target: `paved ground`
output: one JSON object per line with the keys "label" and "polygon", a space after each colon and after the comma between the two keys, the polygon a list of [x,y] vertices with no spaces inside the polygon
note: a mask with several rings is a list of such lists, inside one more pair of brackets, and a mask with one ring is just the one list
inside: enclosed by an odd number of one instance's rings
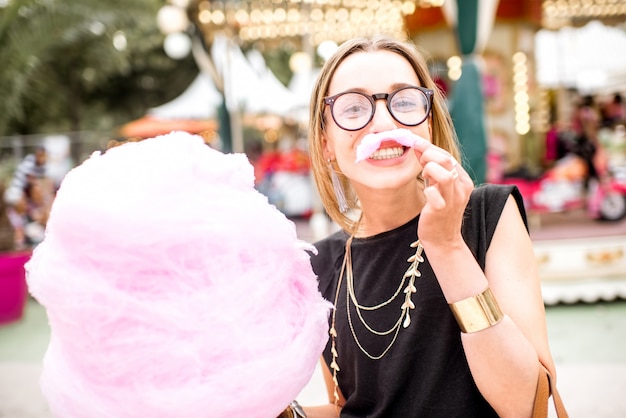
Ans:
{"label": "paved ground", "polygon": [[535,241],[574,238],[583,238],[607,236],[618,236],[622,235],[626,236],[626,219],[615,222],[602,221],[590,219],[583,210],[577,210],[575,211],[537,215],[529,214],[530,236]]}
{"label": "paved ground", "polygon": [[[610,302],[548,306],[547,315],[550,342],[559,375],[559,387],[571,417],[618,418],[626,417],[626,320],[626,300]],[[49,337],[49,331],[45,312],[34,300],[30,300],[22,319],[10,324],[0,325],[0,418],[52,418],[37,385],[42,359]],[[540,229],[535,222],[530,232],[534,240],[605,235],[626,235],[626,221],[612,224],[600,223],[586,219],[582,213],[542,216]],[[313,404],[326,401],[320,374],[317,370],[311,381],[299,397],[302,404]],[[314,240],[314,230],[328,231],[327,225],[317,226],[308,221],[298,220],[297,224],[300,237],[305,240]]]}

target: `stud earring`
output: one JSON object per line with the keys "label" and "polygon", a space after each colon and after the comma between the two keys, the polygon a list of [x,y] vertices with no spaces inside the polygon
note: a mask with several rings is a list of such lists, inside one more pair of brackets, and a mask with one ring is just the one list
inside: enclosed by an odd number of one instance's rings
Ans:
{"label": "stud earring", "polygon": [[330,172],[331,179],[337,202],[340,212],[343,213],[347,212],[349,208],[343,187],[336,171],[332,164],[332,160],[328,158],[328,168]]}

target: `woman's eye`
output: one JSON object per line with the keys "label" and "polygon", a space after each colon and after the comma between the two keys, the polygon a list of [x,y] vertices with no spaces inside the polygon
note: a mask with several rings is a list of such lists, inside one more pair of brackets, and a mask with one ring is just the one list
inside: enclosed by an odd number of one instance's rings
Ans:
{"label": "woman's eye", "polygon": [[417,101],[408,99],[400,99],[393,102],[393,109],[396,110],[403,112],[408,112],[417,110],[419,108],[419,104]]}
{"label": "woman's eye", "polygon": [[359,103],[353,103],[342,108],[340,113],[342,117],[357,117],[362,115],[368,112],[370,110],[366,107]]}

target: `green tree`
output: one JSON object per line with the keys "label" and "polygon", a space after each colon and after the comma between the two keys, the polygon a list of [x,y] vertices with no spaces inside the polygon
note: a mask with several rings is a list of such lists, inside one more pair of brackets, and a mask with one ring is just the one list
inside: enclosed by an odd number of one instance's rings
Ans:
{"label": "green tree", "polygon": [[155,20],[158,9],[165,3],[160,0],[0,0],[0,91],[3,97],[0,103],[0,135],[89,130],[106,130],[142,115],[150,107],[166,102],[180,93],[198,72],[192,57],[174,62],[163,53],[163,35],[159,33]]}

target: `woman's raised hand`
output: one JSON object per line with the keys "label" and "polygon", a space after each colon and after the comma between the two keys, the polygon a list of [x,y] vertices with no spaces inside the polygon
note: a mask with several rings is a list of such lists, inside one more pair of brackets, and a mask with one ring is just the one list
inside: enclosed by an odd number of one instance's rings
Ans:
{"label": "woman's raised hand", "polygon": [[462,238],[461,233],[461,226],[464,212],[474,186],[473,181],[461,165],[446,151],[425,140],[415,142],[413,147],[423,168],[422,175],[424,182],[424,194],[426,198],[426,204],[422,210],[418,230],[418,235],[425,248],[429,245],[446,245]]}

